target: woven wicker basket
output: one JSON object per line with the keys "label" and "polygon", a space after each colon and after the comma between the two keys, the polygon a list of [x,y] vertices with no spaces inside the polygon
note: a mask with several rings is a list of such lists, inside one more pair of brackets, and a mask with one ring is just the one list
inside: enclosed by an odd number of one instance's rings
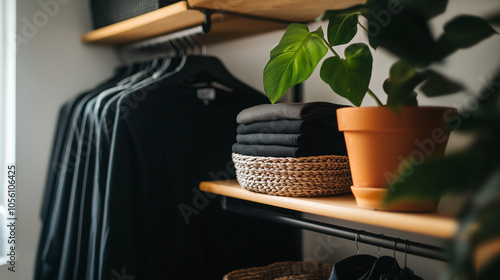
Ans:
{"label": "woven wicker basket", "polygon": [[328,280],[332,269],[332,265],[327,263],[297,262],[278,262],[264,267],[259,267],[237,270],[230,273],[224,276],[223,280]]}
{"label": "woven wicker basket", "polygon": [[349,193],[352,183],[348,159],[346,156],[338,156],[334,155],[293,158],[260,157],[254,156],[249,156],[233,153],[232,157],[235,164],[237,180],[243,188],[251,191],[273,195],[299,197],[306,197],[329,196]]}

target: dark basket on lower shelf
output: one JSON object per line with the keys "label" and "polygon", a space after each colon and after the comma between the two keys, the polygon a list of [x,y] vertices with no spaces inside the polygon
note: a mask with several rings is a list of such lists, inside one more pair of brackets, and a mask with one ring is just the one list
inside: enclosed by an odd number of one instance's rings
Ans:
{"label": "dark basket on lower shelf", "polygon": [[179,0],[134,0],[132,1],[128,0],[91,0],[91,9],[94,29],[96,29],[122,21],[128,19],[150,12],[174,3],[179,2]]}
{"label": "dark basket on lower shelf", "polygon": [[278,262],[267,266],[242,269],[231,272],[224,276],[223,280],[328,280],[332,269],[332,264],[326,263],[300,262],[291,261],[289,262]]}

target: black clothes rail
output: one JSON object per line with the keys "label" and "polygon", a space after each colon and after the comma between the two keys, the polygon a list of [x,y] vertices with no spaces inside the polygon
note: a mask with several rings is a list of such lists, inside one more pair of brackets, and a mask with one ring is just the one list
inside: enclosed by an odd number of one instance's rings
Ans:
{"label": "black clothes rail", "polygon": [[442,261],[447,261],[443,248],[405,240],[388,236],[353,229],[329,224],[271,211],[240,205],[233,203],[227,203],[227,197],[223,197],[222,202],[222,208],[227,211],[240,214],[258,218],[273,222],[296,227],[329,235],[362,243],[376,246],[427,258]]}

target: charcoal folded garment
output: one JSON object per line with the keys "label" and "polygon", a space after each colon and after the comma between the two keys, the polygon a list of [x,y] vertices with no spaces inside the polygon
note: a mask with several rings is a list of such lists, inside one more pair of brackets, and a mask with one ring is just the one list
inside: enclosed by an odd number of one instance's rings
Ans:
{"label": "charcoal folded garment", "polygon": [[302,133],[307,134],[319,133],[327,131],[338,131],[338,127],[337,120],[326,120],[320,117],[314,117],[312,116],[307,119],[299,120],[295,120],[287,119],[271,121],[263,121],[244,124],[239,124],[237,128],[237,133],[240,134],[263,133],[269,133],[278,134],[282,133],[291,134],[298,134]]}
{"label": "charcoal folded garment", "polygon": [[239,143],[235,143],[232,147],[232,151],[238,154],[254,156],[273,157],[305,157],[309,156],[332,155],[347,155],[345,143],[339,142],[332,142],[327,145],[323,145],[302,147],[296,147],[276,145],[248,145]]}
{"label": "charcoal folded garment", "polygon": [[320,145],[327,146],[334,142],[343,142],[344,138],[343,133],[339,132],[331,131],[326,131],[328,132],[309,134],[285,134],[263,133],[242,134],[238,134],[236,138],[237,142],[242,144],[253,145],[278,145],[282,146],[305,147],[310,147]]}
{"label": "charcoal folded garment", "polygon": [[284,103],[272,104],[264,104],[245,109],[238,114],[237,119],[237,123],[242,124],[265,121],[270,121],[288,119],[304,120],[310,118],[321,118],[327,121],[336,122],[336,110],[347,106],[324,102],[312,102],[308,103],[300,103],[288,104]]}
{"label": "charcoal folded garment", "polygon": [[347,106],[324,102],[310,102],[312,103],[271,104],[258,105],[241,111],[237,117],[237,143],[233,145],[232,149],[234,153],[251,156],[276,157],[302,157],[326,155],[347,155],[343,133],[338,130],[336,110]]}

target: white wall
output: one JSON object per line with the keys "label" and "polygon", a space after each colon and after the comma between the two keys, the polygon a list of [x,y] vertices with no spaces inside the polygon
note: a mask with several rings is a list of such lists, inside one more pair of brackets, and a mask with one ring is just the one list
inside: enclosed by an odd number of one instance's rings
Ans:
{"label": "white wall", "polygon": [[[483,86],[482,79],[488,80],[500,66],[500,36],[497,35],[470,49],[457,51],[453,56],[437,69],[465,84],[470,92],[436,98],[427,98],[421,95],[418,100],[421,105],[434,105],[460,107],[465,103],[469,94],[475,93],[478,87]],[[247,83],[263,91],[262,78],[262,71],[269,58],[269,52],[279,40],[283,32],[279,31],[240,40],[222,43],[208,48],[209,53],[221,58],[231,72]],[[303,247],[304,251],[304,258],[313,258],[319,261],[325,261],[333,263],[356,253],[356,248],[353,242],[347,241],[341,239],[304,231]],[[447,12],[432,21],[434,29],[436,35],[440,34],[443,23],[459,14],[475,14],[484,16],[496,11],[500,11],[500,2],[496,0],[479,0],[475,1],[461,0],[450,0]],[[329,86],[321,82],[318,69],[304,85],[305,101],[328,101],[341,104],[350,104],[347,100],[333,94]],[[370,87],[384,103],[386,98],[382,88],[383,81],[387,78],[390,67],[394,61],[390,54],[380,49],[374,53],[374,65]],[[404,240],[408,238],[412,241],[441,245],[439,240],[421,235],[389,230],[377,227],[369,227],[359,224],[332,219],[318,219],[322,221],[397,237]],[[442,271],[446,270],[446,264],[408,255],[408,265],[418,275],[426,279],[443,279]],[[378,254],[376,247],[360,244],[361,253]],[[450,147],[460,145],[463,138],[454,134],[450,140]],[[376,106],[375,102],[367,95],[363,102],[363,106]],[[397,253],[400,265],[404,264],[404,254]],[[316,29],[320,24],[314,23],[309,26],[311,30]],[[382,254],[392,254],[391,250],[382,249]],[[358,34],[355,39],[366,41],[362,35]],[[336,47],[337,53],[343,53],[343,47]],[[315,218],[310,215],[304,215],[309,218]],[[326,25],[322,25],[326,32]]]}
{"label": "white wall", "polygon": [[23,44],[19,45],[17,60],[17,167],[18,173],[17,190],[18,202],[17,215],[18,219],[17,236],[17,271],[13,273],[0,266],[0,280],[25,280],[32,279],[34,262],[41,225],[40,220],[40,210],[57,115],[60,106],[67,100],[83,90],[91,88],[97,83],[111,76],[113,69],[117,62],[113,51],[108,48],[84,46],[80,40],[80,36],[91,29],[88,1],[74,0],[41,0],[40,3],[53,3],[45,9],[36,1],[19,0],[17,10],[18,38]]}

